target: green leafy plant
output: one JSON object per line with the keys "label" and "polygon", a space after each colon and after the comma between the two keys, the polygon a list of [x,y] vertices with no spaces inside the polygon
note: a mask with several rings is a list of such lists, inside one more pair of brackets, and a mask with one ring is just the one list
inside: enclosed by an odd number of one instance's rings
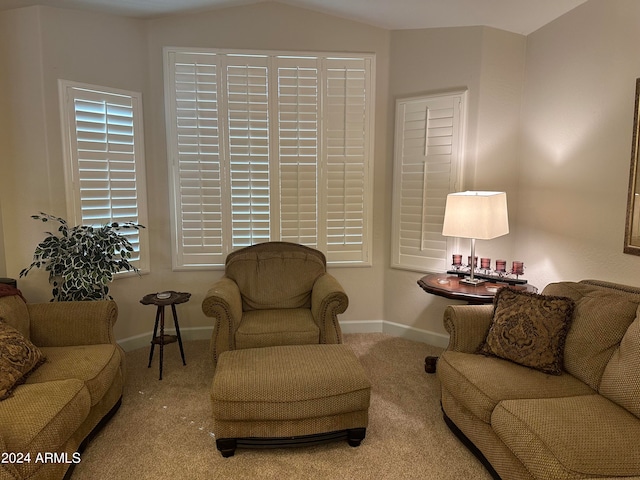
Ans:
{"label": "green leafy plant", "polygon": [[130,222],[109,224],[99,227],[81,225],[70,227],[64,219],[40,212],[39,216],[32,214],[32,218],[46,223],[53,221],[59,224],[56,234],[48,231],[46,238],[36,246],[32,264],[20,272],[20,277],[26,276],[33,268],[43,268],[49,272],[49,281],[52,286],[52,301],[75,301],[113,299],[109,294],[109,285],[115,274],[123,270],[139,272],[138,268],[130,263],[131,255],[134,249],[128,239],[119,232],[123,230],[146,228],[144,226]]}

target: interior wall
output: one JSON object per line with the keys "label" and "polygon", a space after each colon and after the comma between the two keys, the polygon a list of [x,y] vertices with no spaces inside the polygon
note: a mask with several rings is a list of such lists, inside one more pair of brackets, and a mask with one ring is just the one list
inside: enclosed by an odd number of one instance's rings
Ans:
{"label": "interior wall", "polygon": [[[389,139],[393,137],[395,101],[400,98],[467,88],[467,131],[463,183],[457,190],[477,189],[507,191],[512,226],[515,222],[517,166],[517,129],[520,112],[519,108],[524,76],[525,37],[486,27],[466,27],[394,31],[391,36],[390,105]],[[442,317],[447,305],[457,302],[428,294],[417,285],[417,279],[426,274],[389,268],[390,255],[386,257],[385,285],[385,320],[413,327],[416,335],[420,334],[433,343],[445,338]],[[490,242],[477,241],[478,256],[501,257],[509,258],[511,252],[511,238],[507,236]],[[392,191],[393,163],[393,142],[390,141],[386,174],[388,192]],[[388,234],[385,244],[391,246],[391,195],[387,203]],[[460,241],[461,253],[469,252],[469,242]]]}
{"label": "interior wall", "polygon": [[[511,235],[477,245],[493,257],[504,253],[525,262],[528,281],[541,288],[551,281],[592,277],[640,285],[636,272],[640,258],[622,253],[632,129],[635,79],[640,76],[640,60],[635,47],[639,42],[640,6],[633,0],[602,2],[591,0],[527,37],[481,27],[390,32],[354,22],[270,2],[191,15],[169,17],[147,21],[44,7],[32,7],[0,13],[0,99],[1,153],[0,199],[6,276],[15,277],[29,263],[36,243],[43,237],[43,227],[29,216],[40,211],[66,215],[57,88],[58,78],[142,91],[144,101],[152,274],[114,281],[112,291],[121,309],[115,335],[122,338],[148,335],[154,312],[138,303],[145,293],[168,289],[192,292],[192,300],[179,309],[184,328],[210,328],[210,322],[200,312],[200,303],[209,285],[221,275],[221,271],[175,272],[171,270],[162,60],[162,46],[177,46],[374,52],[377,56],[376,136],[373,268],[331,268],[350,294],[351,305],[342,320],[386,320],[440,335],[442,312],[449,301],[423,293],[416,284],[419,273],[389,269],[394,100],[398,97],[462,87],[469,87],[469,130],[467,160],[476,161],[476,168],[466,170],[467,188],[506,190],[509,196]],[[19,282],[29,301],[47,301],[50,294],[45,272],[35,272]],[[524,78],[523,103],[517,100]]]}
{"label": "interior wall", "polygon": [[49,204],[49,194],[46,131],[44,116],[42,82],[40,18],[39,8],[34,7],[0,13],[0,61],[2,65],[0,72],[0,100],[2,104],[0,111],[0,154],[2,169],[0,177],[0,206],[2,213],[5,276],[18,278],[19,271],[30,263],[30,254],[24,255],[24,238],[22,234],[33,235],[36,231],[29,215],[39,212],[33,208],[46,208]]}
{"label": "interior wall", "polygon": [[636,49],[640,42],[640,4],[633,0],[606,2],[591,0],[530,35],[527,42],[526,73],[521,134],[521,153],[518,214],[519,228],[514,247],[528,266],[526,275],[532,283],[541,287],[553,281],[593,278],[639,286],[640,257],[623,254],[623,246],[629,167],[631,153],[635,79],[640,76],[640,57]]}
{"label": "interior wall", "polygon": [[[356,268],[330,267],[329,271],[341,282],[349,296],[349,308],[341,317],[341,321],[381,320],[383,312],[382,277],[383,233],[385,196],[378,193],[384,190],[384,179],[386,142],[388,62],[388,31],[322,14],[277,3],[268,2],[247,6],[216,10],[207,13],[160,18],[149,23],[149,56],[151,108],[149,116],[155,119],[164,119],[163,60],[164,46],[271,50],[330,51],[376,53],[376,116],[374,174],[373,266]],[[203,316],[199,306],[208,288],[222,275],[222,271],[171,272],[169,206],[165,127],[164,121],[153,122],[149,140],[154,166],[148,177],[151,213],[155,229],[152,262],[155,278],[163,280],[166,289],[171,283],[166,280],[181,282],[181,287],[193,293],[189,320],[192,325],[210,325],[211,321]]]}
{"label": "interior wall", "polygon": [[[0,16],[0,30],[7,40],[3,41],[2,60],[7,67],[0,74],[7,85],[8,121],[9,131],[3,164],[1,200],[6,256],[6,271],[8,276],[18,278],[20,270],[30,265],[36,244],[43,239],[46,231],[57,227],[30,219],[31,215],[43,212],[67,218],[58,91],[58,78],[143,92],[144,98],[147,78],[146,28],[143,22],[122,17],[45,7],[29,7],[3,12]],[[120,308],[120,320],[115,328],[118,339],[140,329],[148,330],[149,326],[138,321],[128,307],[142,297],[145,277],[114,281],[114,296]],[[18,285],[29,302],[47,302],[51,297],[51,288],[48,283],[47,272],[34,269],[28,276],[18,280]],[[116,292],[120,282],[127,284],[125,291]]]}
{"label": "interior wall", "polygon": [[[149,221],[147,226],[151,242],[151,274],[117,279],[111,284],[111,292],[119,307],[119,320],[114,330],[118,339],[147,337],[153,324],[155,310],[138,302],[147,293],[165,290],[192,292],[191,301],[178,307],[181,327],[184,331],[212,328],[212,321],[201,312],[201,303],[207,290],[222,274],[221,270],[198,271],[172,271],[165,127],[163,72],[163,46],[178,46],[319,51],[348,51],[376,53],[376,122],[374,174],[373,267],[329,268],[349,293],[350,305],[342,321],[383,320],[384,230],[385,188],[389,39],[389,31],[350,21],[277,3],[267,2],[253,5],[150,20],[142,20],[46,7],[33,7],[1,13],[0,21],[14,26],[4,34],[16,53],[2,52],[14,69],[8,80],[17,95],[9,97],[15,108],[7,117],[17,133],[10,146],[7,183],[11,188],[1,196],[5,229],[6,250],[12,253],[7,259],[7,271],[13,276],[30,263],[35,246],[43,237],[44,226],[29,216],[40,211],[66,217],[66,209],[57,84],[58,78],[143,92]],[[20,281],[20,287],[30,301],[49,301],[50,289],[44,272],[36,271]],[[14,196],[19,200],[7,208],[5,199]]]}

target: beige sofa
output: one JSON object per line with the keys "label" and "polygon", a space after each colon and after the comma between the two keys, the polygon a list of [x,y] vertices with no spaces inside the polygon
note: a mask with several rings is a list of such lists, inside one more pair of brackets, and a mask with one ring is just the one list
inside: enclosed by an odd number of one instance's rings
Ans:
{"label": "beige sofa", "polygon": [[552,375],[496,357],[476,354],[488,333],[494,313],[492,305],[461,305],[448,307],[444,316],[445,327],[451,335],[449,347],[438,361],[437,373],[442,389],[442,410],[449,425],[485,463],[494,476],[504,479],[570,479],[613,478],[640,479],[640,320],[637,313],[640,302],[640,289],[606,282],[587,280],[579,282],[561,282],[548,285],[542,293],[546,295],[570,297],[575,304],[564,346],[564,367],[561,375]]}
{"label": "beige sofa", "polygon": [[122,397],[124,373],[124,354],[115,342],[112,329],[117,317],[117,305],[112,301],[47,303],[43,304],[27,304],[17,295],[0,297],[0,321],[12,326],[40,350],[47,359],[4,399],[0,401],[0,452],[4,452],[0,464],[0,479],[44,479],[49,480],[63,478],[80,459],[79,453],[95,431],[118,409]]}

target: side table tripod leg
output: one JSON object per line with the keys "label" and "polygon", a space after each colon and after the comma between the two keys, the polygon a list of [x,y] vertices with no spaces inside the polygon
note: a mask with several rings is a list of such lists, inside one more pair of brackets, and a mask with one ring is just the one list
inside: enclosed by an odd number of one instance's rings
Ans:
{"label": "side table tripod leg", "polygon": [[164,339],[164,325],[165,321],[164,310],[164,306],[160,306],[160,334],[159,338],[160,342],[160,350],[159,373],[159,380],[162,380],[163,361]]}
{"label": "side table tripod leg", "polygon": [[184,353],[179,326],[176,309],[175,304],[171,304],[172,311],[176,333],[177,338],[179,345],[182,360],[184,365],[186,366],[185,354]]}
{"label": "side table tripod leg", "polygon": [[150,350],[148,368],[152,367],[151,366],[155,345],[155,340],[157,335],[157,331],[159,323],[160,313],[160,307],[158,307],[157,311],[156,316],[153,334],[151,342],[151,346]]}

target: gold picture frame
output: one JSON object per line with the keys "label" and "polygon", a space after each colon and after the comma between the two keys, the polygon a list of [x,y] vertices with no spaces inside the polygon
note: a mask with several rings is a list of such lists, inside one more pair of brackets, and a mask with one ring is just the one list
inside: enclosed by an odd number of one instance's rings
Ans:
{"label": "gold picture frame", "polygon": [[628,194],[625,230],[624,253],[640,256],[640,182],[638,165],[639,159],[639,141],[640,137],[639,132],[640,127],[639,118],[640,82],[640,77],[636,81],[633,131]]}

